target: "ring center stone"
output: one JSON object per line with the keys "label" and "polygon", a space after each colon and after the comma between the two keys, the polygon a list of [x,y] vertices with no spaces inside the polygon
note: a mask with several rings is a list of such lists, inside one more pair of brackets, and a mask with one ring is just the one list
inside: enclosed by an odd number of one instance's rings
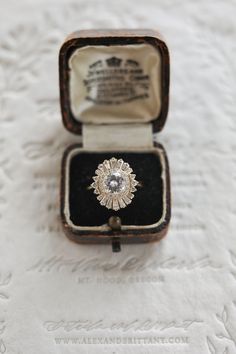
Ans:
{"label": "ring center stone", "polygon": [[119,171],[115,171],[111,173],[110,173],[107,178],[106,181],[106,185],[111,193],[120,192],[125,189],[125,181],[122,175]]}

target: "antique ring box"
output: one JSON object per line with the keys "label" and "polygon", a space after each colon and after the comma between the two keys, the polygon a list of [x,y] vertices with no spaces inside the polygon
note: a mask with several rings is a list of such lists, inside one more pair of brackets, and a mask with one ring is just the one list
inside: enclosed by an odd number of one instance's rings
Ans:
{"label": "antique ring box", "polygon": [[[60,50],[59,59],[60,89],[60,98],[63,123],[70,132],[81,136],[82,143],[71,146],[64,153],[62,164],[61,193],[61,213],[63,226],[66,234],[71,240],[80,243],[111,243],[114,251],[120,251],[120,243],[139,243],[159,240],[166,234],[170,219],[170,193],[169,170],[166,154],[162,145],[153,141],[153,133],[158,133],[163,127],[168,113],[169,79],[169,61],[168,48],[157,32],[149,30],[86,30],[76,32],[67,38]],[[126,161],[131,165],[138,181],[142,182],[142,188],[138,189],[131,204],[125,208],[117,211],[109,210],[100,204],[90,189],[94,172],[99,164],[112,157]]]}

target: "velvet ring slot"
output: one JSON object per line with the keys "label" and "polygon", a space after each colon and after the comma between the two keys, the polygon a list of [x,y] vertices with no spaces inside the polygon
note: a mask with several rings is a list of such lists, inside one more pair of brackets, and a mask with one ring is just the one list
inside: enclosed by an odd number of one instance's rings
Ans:
{"label": "velvet ring slot", "polygon": [[[86,151],[80,146],[76,145],[68,149],[64,155],[63,164],[63,186],[62,215],[66,226],[75,233],[73,238],[79,242],[86,242],[88,239],[93,242],[108,241],[114,233],[109,224],[109,219],[114,216],[118,217],[121,221],[121,227],[119,231],[121,240],[127,242],[133,242],[137,241],[136,236],[142,234],[142,241],[146,242],[155,238],[155,231],[161,229],[168,224],[170,214],[169,207],[169,193],[168,164],[163,146],[159,145],[150,150],[134,151],[121,151],[117,152],[103,151]],[[116,211],[107,209],[99,204],[93,191],[88,187],[91,183],[93,174],[98,164],[111,157],[122,158],[129,162],[133,169],[138,180],[142,182],[142,187],[137,189],[135,196],[132,202],[128,207]]]}

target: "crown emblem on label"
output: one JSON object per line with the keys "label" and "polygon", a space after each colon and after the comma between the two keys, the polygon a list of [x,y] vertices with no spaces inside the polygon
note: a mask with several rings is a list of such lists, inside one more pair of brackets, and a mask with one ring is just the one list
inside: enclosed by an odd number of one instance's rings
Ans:
{"label": "crown emblem on label", "polygon": [[108,66],[113,67],[119,67],[121,65],[122,59],[120,59],[116,57],[112,57],[108,59],[107,58],[106,62]]}

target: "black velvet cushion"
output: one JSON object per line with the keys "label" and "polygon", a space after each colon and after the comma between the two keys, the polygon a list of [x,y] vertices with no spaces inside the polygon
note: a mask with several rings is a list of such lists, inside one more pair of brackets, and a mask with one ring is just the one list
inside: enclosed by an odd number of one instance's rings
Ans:
{"label": "black velvet cushion", "polygon": [[[161,176],[162,168],[159,156],[152,152],[143,152],[139,153],[133,152],[116,153],[92,152],[80,152],[72,157],[70,165],[69,178],[69,205],[71,221],[77,226],[98,226],[107,223],[110,216],[116,215],[120,217],[123,225],[149,225],[155,223],[161,218],[163,211],[163,186]],[[142,187],[138,187],[131,204],[125,208],[117,211],[109,210],[105,207],[100,205],[92,189],[87,188],[93,182],[92,178],[99,163],[102,163],[105,159],[109,159],[113,157],[121,158],[126,162],[128,162],[136,175],[136,179],[142,183]]]}

